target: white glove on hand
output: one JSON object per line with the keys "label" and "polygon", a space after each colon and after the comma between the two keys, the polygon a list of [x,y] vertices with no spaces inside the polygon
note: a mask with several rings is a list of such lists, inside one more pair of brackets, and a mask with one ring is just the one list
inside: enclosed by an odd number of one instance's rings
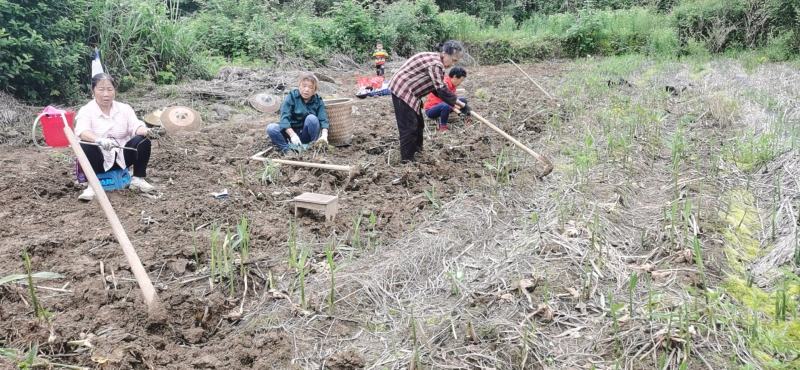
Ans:
{"label": "white glove on hand", "polygon": [[162,127],[154,127],[148,129],[146,134],[145,136],[149,139],[158,139],[163,136],[166,132],[164,128]]}
{"label": "white glove on hand", "polygon": [[320,136],[318,140],[327,144],[328,142],[328,129],[322,129],[321,135]]}
{"label": "white glove on hand", "polygon": [[116,142],[113,140],[109,138],[99,138],[101,139],[96,139],[95,142],[99,146],[104,150],[108,151],[117,146]]}
{"label": "white glove on hand", "polygon": [[296,133],[292,132],[290,133],[289,134],[291,143],[294,145],[300,146],[302,143],[299,137]]}

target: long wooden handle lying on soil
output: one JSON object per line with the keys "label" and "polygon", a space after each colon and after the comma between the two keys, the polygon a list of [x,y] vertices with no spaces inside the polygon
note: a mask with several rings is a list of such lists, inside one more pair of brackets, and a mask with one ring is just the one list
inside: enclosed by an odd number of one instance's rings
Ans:
{"label": "long wooden handle lying on soil", "polygon": [[65,122],[63,130],[84,172],[89,183],[96,195],[97,200],[105,214],[112,228],[114,234],[119,243],[122,248],[128,263],[141,290],[146,304],[151,312],[159,306],[158,298],[153,285],[124,229],[115,212],[90,163],[73,132]]}
{"label": "long wooden handle lying on soil", "polygon": [[534,151],[523,144],[475,112],[471,110],[470,115],[489,127],[528,153],[545,166],[543,170],[539,175],[540,178],[548,175],[553,169],[553,165],[550,160]]}
{"label": "long wooden handle lying on soil", "polygon": [[351,173],[353,169],[351,166],[338,165],[308,162],[297,161],[280,159],[273,159],[264,157],[263,154],[267,151],[262,151],[252,156],[251,159],[261,161],[268,161],[276,163],[304,167],[316,168],[340,171]]}
{"label": "long wooden handle lying on soil", "polygon": [[353,171],[351,166],[325,164],[309,162],[296,161],[279,159],[269,159],[273,162],[281,164],[285,164],[297,166],[306,167],[325,169],[349,172]]}

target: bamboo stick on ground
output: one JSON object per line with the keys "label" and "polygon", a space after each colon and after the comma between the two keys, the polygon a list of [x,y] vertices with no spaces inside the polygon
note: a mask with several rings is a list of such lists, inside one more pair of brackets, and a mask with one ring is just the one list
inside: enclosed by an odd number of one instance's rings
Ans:
{"label": "bamboo stick on ground", "polygon": [[276,163],[280,164],[284,164],[302,167],[318,168],[323,169],[333,170],[347,172],[352,174],[353,168],[352,166],[338,165],[328,164],[309,162],[297,161],[281,159],[273,159],[264,157],[263,154],[267,151],[263,151],[256,154],[251,157],[252,160],[262,161],[267,162],[267,161]]}

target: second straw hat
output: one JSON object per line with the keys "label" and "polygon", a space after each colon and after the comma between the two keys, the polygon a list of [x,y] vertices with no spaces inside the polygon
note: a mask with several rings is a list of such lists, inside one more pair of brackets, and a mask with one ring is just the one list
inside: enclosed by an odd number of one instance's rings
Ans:
{"label": "second straw hat", "polygon": [[199,130],[202,123],[202,120],[198,112],[188,107],[182,106],[174,106],[165,109],[160,117],[161,122],[168,132],[185,131],[195,131]]}

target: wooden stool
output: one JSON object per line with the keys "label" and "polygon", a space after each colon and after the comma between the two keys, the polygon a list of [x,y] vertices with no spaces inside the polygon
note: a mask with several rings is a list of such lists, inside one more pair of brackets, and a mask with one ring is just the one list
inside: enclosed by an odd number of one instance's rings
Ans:
{"label": "wooden stool", "polygon": [[298,209],[312,209],[325,212],[326,221],[333,221],[338,210],[338,197],[336,196],[306,192],[294,198],[293,197],[295,217],[298,217]]}

